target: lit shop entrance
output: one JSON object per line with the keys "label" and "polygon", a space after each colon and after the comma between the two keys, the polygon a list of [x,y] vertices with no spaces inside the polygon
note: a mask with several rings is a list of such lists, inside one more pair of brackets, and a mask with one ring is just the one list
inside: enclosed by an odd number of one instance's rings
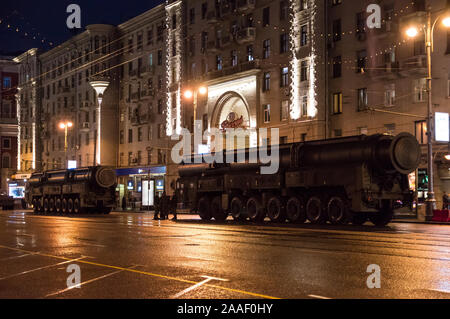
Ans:
{"label": "lit shop entrance", "polygon": [[118,177],[118,184],[116,190],[118,197],[117,208],[124,210],[148,210],[153,209],[155,196],[160,196],[165,189],[165,184],[166,166],[160,167],[149,167],[131,168],[117,169],[116,173]]}

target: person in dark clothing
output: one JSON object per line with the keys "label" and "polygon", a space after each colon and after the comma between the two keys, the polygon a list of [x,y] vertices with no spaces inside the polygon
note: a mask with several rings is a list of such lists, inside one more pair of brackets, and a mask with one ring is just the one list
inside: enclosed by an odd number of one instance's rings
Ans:
{"label": "person in dark clothing", "polygon": [[443,201],[443,210],[448,210],[449,208],[449,194],[445,191],[444,190]]}
{"label": "person in dark clothing", "polygon": [[171,203],[170,207],[171,213],[172,211],[173,216],[172,220],[177,220],[177,198],[175,194],[171,197],[171,199],[170,203]]}
{"label": "person in dark clothing", "polygon": [[164,191],[161,197],[160,205],[161,207],[160,219],[163,220],[164,220],[168,217],[169,209],[169,199],[165,192],[166,191]]}
{"label": "person in dark clothing", "polygon": [[127,206],[126,199],[125,195],[124,197],[123,195],[122,202],[122,210],[125,211]]}
{"label": "person in dark clothing", "polygon": [[161,210],[161,200],[159,196],[156,196],[154,200],[154,206],[155,210],[153,219],[155,220],[159,220],[160,218],[158,217],[162,214],[160,212]]}

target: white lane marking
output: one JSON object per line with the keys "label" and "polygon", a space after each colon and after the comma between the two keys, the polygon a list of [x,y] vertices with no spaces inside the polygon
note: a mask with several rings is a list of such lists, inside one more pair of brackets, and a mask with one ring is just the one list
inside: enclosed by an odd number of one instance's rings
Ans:
{"label": "white lane marking", "polygon": [[317,295],[308,295],[309,297],[319,299],[332,299],[327,297]]}
{"label": "white lane marking", "polygon": [[0,280],[3,280],[12,278],[26,274],[37,271],[53,267],[69,263],[86,258],[84,256],[79,258],[78,258],[67,261],[66,261],[59,263],[41,267],[29,270],[19,273],[15,274],[0,278]]}
{"label": "white lane marking", "polygon": [[190,256],[185,256],[185,258],[200,260],[209,261],[216,261],[218,260],[204,258],[200,257]]}
{"label": "white lane marking", "polygon": [[448,294],[450,294],[450,290],[438,289],[428,289],[426,290],[437,292]]}
{"label": "white lane marking", "polygon": [[200,276],[206,279],[178,293],[171,297],[169,298],[174,299],[176,299],[185,294],[207,283],[212,280],[223,281],[230,281],[226,279],[225,279],[207,276]]}
{"label": "white lane marking", "polygon": [[31,256],[33,254],[25,254],[21,255],[8,257],[1,259],[0,260],[1,261],[9,260],[18,258],[22,258],[27,256]]}
{"label": "white lane marking", "polygon": [[[124,271],[125,271],[125,269],[121,269],[111,273],[109,273],[105,275],[91,279],[87,281],[83,282],[78,285],[61,290],[54,293],[49,294],[44,297],[45,298],[57,295],[66,292],[75,288],[79,288],[84,285],[103,279]],[[137,266],[132,266],[127,269],[132,269],[136,267]]]}

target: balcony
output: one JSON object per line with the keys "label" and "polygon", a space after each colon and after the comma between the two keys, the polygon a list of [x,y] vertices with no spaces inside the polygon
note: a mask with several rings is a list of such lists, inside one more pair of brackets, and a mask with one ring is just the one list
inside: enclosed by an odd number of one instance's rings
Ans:
{"label": "balcony", "polygon": [[88,122],[85,122],[81,123],[80,129],[79,127],[80,132],[89,132],[90,130],[90,123]]}
{"label": "balcony", "polygon": [[86,111],[86,112],[90,111],[91,103],[90,101],[84,101],[80,103],[80,111]]}
{"label": "balcony", "polygon": [[140,68],[140,74],[143,75],[150,74],[154,75],[155,73],[155,66],[153,65],[151,66],[147,65],[149,66],[144,66]]}
{"label": "balcony", "polygon": [[236,35],[236,42],[239,44],[243,44],[251,42],[254,42],[256,37],[256,28],[254,27],[247,27],[238,31]]}
{"label": "balcony", "polygon": [[0,124],[13,124],[17,125],[18,123],[17,117],[0,117]]}
{"label": "balcony", "polygon": [[140,100],[140,98],[141,92],[134,92],[136,93],[132,93],[131,96],[131,100],[132,102],[136,102]]}
{"label": "balcony", "polygon": [[207,13],[207,23],[211,24],[215,24],[220,22],[220,18],[219,14],[215,11],[211,11]]}
{"label": "balcony", "polygon": [[218,53],[220,50],[220,42],[218,41],[209,41],[207,44],[207,51],[211,53]]}
{"label": "balcony", "polygon": [[387,80],[394,80],[398,78],[400,69],[399,67],[399,63],[397,60],[396,62],[392,62],[377,66],[375,69],[370,72],[370,75],[372,79],[376,81]]}
{"label": "balcony", "polygon": [[242,13],[245,12],[252,10],[255,8],[255,0],[238,0],[237,4],[237,8],[238,12]]}
{"label": "balcony", "polygon": [[136,69],[129,71],[129,77],[132,78],[137,78],[138,76],[138,70]]}
{"label": "balcony", "polygon": [[148,114],[142,114],[138,115],[135,115],[131,117],[131,124],[134,125],[138,125],[147,124],[148,122],[149,117]]}
{"label": "balcony", "polygon": [[225,68],[219,71],[214,71],[210,72],[205,76],[205,80],[211,80],[225,76],[236,74],[247,71],[260,68],[260,65],[259,60],[252,60],[254,61],[250,61],[243,63],[241,63],[233,67],[231,67]]}
{"label": "balcony", "polygon": [[428,73],[427,64],[427,59],[426,55],[418,55],[402,60],[401,62],[400,75],[407,77],[415,76],[426,77]]}

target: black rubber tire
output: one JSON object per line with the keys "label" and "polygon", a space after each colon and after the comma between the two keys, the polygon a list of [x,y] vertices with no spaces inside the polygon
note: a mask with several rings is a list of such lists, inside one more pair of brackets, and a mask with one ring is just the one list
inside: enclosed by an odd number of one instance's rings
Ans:
{"label": "black rubber tire", "polygon": [[286,214],[285,205],[283,201],[280,197],[276,196],[272,196],[269,200],[267,204],[267,214],[271,221],[276,223],[285,222],[286,220]]}
{"label": "black rubber tire", "polygon": [[286,211],[287,219],[292,223],[300,224],[305,223],[305,222],[307,218],[306,214],[304,201],[302,198],[296,197],[291,197],[288,201],[286,205]]}
{"label": "black rubber tire", "polygon": [[73,207],[74,209],[74,202],[72,198],[69,198],[67,201],[67,210],[68,214],[73,214],[74,212]]}
{"label": "black rubber tire", "polygon": [[198,212],[201,219],[204,220],[208,221],[211,220],[212,217],[211,212],[211,205],[209,197],[205,196],[203,196],[198,202]]}
{"label": "black rubber tire", "polygon": [[63,198],[61,204],[61,210],[62,214],[68,214],[69,212],[68,213],[68,208],[67,204],[68,204],[67,198]]}
{"label": "black rubber tire", "polygon": [[317,196],[314,196],[310,197],[306,205],[306,214],[309,221],[313,224],[321,224],[325,223],[327,219],[326,212],[322,204],[322,200],[318,197]]}
{"label": "black rubber tire", "polygon": [[81,207],[80,203],[80,199],[78,198],[76,198],[73,203],[73,213],[76,214],[80,214],[82,210]]}
{"label": "black rubber tire", "polygon": [[328,202],[327,209],[327,213],[328,219],[332,225],[342,225],[348,223],[349,216],[348,209],[344,201],[341,197],[337,196],[331,198]]}
{"label": "black rubber tire", "polygon": [[265,209],[262,206],[260,199],[256,197],[251,197],[247,202],[246,206],[249,217],[252,222],[262,222],[264,219],[266,215]]}
{"label": "black rubber tire", "polygon": [[388,225],[391,221],[394,215],[394,211],[392,207],[392,203],[389,201],[383,201],[379,212],[373,215],[369,216],[369,220],[377,227],[384,227]]}
{"label": "black rubber tire", "polygon": [[55,201],[55,210],[56,214],[62,214],[62,202],[61,198],[57,198]]}
{"label": "black rubber tire", "polygon": [[49,212],[49,200],[48,198],[44,198],[43,204],[42,208],[43,206],[43,213],[48,214]]}
{"label": "black rubber tire", "polygon": [[239,197],[235,197],[231,200],[230,205],[230,213],[234,220],[239,221],[245,220],[246,218],[246,211],[243,200]]}
{"label": "black rubber tire", "polygon": [[366,213],[353,213],[352,220],[352,224],[358,226],[364,225],[366,222],[368,218]]}
{"label": "black rubber tire", "polygon": [[55,212],[55,200],[53,197],[49,199],[49,212],[50,214],[54,214]]}
{"label": "black rubber tire", "polygon": [[227,219],[228,215],[228,214],[222,207],[222,200],[220,196],[215,196],[217,197],[214,197],[211,203],[211,209],[212,215],[216,221],[224,221]]}

